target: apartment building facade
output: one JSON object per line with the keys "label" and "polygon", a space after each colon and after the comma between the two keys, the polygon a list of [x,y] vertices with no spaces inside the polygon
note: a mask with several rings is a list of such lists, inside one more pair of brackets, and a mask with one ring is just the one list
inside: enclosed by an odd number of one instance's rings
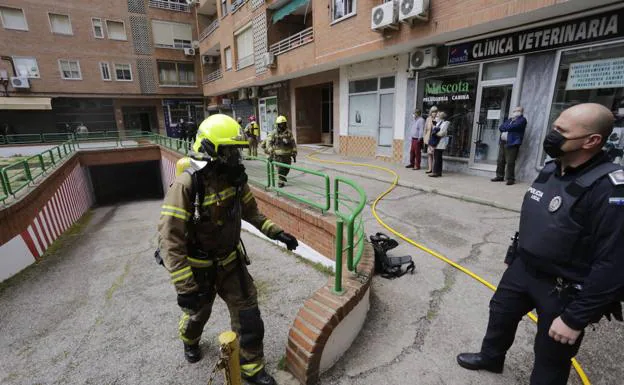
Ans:
{"label": "apartment building facade", "polygon": [[111,0],[107,1],[21,0],[1,0],[0,8],[0,78],[5,87],[0,89],[0,125],[8,124],[11,133],[18,134],[48,132],[63,132],[84,123],[90,131],[131,129],[165,133],[176,137],[179,119],[202,121],[204,114],[200,76],[200,62],[197,54],[198,32],[196,9],[183,0]]}
{"label": "apartment building facade", "polygon": [[450,143],[445,155],[445,168],[483,176],[493,176],[498,153],[499,127],[516,105],[523,105],[529,123],[518,161],[517,179],[531,180],[546,161],[540,142],[559,112],[576,103],[592,101],[604,104],[615,113],[617,135],[609,140],[618,150],[624,148],[624,11],[621,1],[605,0],[399,0],[387,2],[368,0],[236,0],[199,0],[197,13],[207,22],[200,35],[200,49],[207,114],[218,111],[245,118],[251,113],[258,114],[263,135],[271,129],[274,118],[280,113],[287,116],[299,143],[322,143],[331,145],[339,153],[407,163],[410,139],[408,132],[413,110],[419,108],[426,112],[433,105],[447,112],[451,123]]}

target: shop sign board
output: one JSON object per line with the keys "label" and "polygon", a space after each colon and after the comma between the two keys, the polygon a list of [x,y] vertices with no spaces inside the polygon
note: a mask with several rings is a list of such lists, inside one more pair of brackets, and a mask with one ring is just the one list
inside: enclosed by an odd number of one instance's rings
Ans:
{"label": "shop sign board", "polygon": [[441,80],[430,80],[428,79],[425,84],[425,94],[423,100],[426,103],[443,103],[451,101],[464,100],[470,100],[470,98],[475,86],[472,81],[465,81],[461,80],[449,82],[445,82]]}
{"label": "shop sign board", "polygon": [[447,65],[453,65],[462,64],[471,62],[542,51],[624,37],[624,8],[617,10],[526,30],[449,46]]}
{"label": "shop sign board", "polygon": [[583,62],[573,63],[570,66],[566,86],[566,91],[573,90],[595,89],[604,88],[615,88],[624,87],[624,57]]}

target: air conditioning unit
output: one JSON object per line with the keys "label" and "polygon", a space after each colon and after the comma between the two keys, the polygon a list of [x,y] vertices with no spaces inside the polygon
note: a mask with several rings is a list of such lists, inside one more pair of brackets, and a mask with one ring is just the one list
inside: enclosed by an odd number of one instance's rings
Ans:
{"label": "air conditioning unit", "polygon": [[248,94],[250,99],[258,98],[259,88],[260,87],[254,86],[250,88]]}
{"label": "air conditioning unit", "polygon": [[196,52],[197,51],[193,48],[184,48],[184,54],[188,56],[194,56]]}
{"label": "air conditioning unit", "polygon": [[238,100],[242,100],[247,99],[247,88],[240,88],[238,94]]}
{"label": "air conditioning unit", "polygon": [[437,55],[437,51],[436,47],[428,47],[419,49],[410,54],[409,65],[409,70],[421,70],[426,68],[435,67],[439,64],[439,59]]}
{"label": "air conditioning unit", "polygon": [[274,68],[276,67],[276,62],[274,53],[268,52],[264,54],[263,53],[262,62],[265,67]]}
{"label": "air conditioning unit", "polygon": [[214,56],[204,55],[202,55],[202,63],[208,65],[217,64],[218,62],[218,57]]}
{"label": "air conditioning unit", "polygon": [[200,45],[199,41],[197,40],[194,41],[193,40],[191,44],[194,49],[198,49]]}
{"label": "air conditioning unit", "polygon": [[400,0],[399,13],[399,21],[404,22],[411,22],[414,20],[420,20],[427,21],[429,17],[430,0]]}
{"label": "air conditioning unit", "polygon": [[372,9],[371,24],[371,29],[378,31],[382,31],[385,29],[396,29],[398,28],[396,24],[398,19],[398,3],[396,0],[392,0],[381,5],[377,6]]}
{"label": "air conditioning unit", "polygon": [[10,79],[11,85],[13,88],[18,89],[18,88],[22,89],[26,89],[30,88],[29,79],[26,77],[11,77]]}

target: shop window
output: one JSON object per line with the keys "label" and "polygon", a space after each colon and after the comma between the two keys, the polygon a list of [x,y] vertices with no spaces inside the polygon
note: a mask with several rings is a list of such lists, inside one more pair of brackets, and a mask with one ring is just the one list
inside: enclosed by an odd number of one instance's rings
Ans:
{"label": "shop window", "polygon": [[376,77],[371,79],[357,80],[349,82],[349,93],[373,92],[377,91],[378,80]]}
{"label": "shop window", "polygon": [[380,78],[380,89],[391,89],[395,88],[395,77],[393,76],[389,77],[386,77]]}
{"label": "shop window", "polygon": [[170,125],[173,127],[177,127],[178,123],[179,123],[180,119],[184,119],[185,121],[189,121],[189,105],[181,104],[177,105],[172,105],[168,106],[169,110]]}
{"label": "shop window", "polygon": [[40,78],[40,75],[37,62],[34,57],[13,57],[13,61],[18,75],[21,76],[25,76],[29,78]]}
{"label": "shop window", "polygon": [[21,9],[5,7],[0,7],[0,18],[4,29],[20,30],[27,31],[28,27],[23,10]]}
{"label": "shop window", "polygon": [[332,10],[332,21],[337,21],[343,18],[354,15],[356,12],[356,0],[331,0]]}
{"label": "shop window", "polygon": [[124,24],[123,22],[117,21],[107,20],[106,23],[107,30],[109,39],[114,40],[127,40],[127,37]]}
{"label": "shop window", "polygon": [[51,30],[51,32],[58,34],[71,35],[73,34],[71,23],[69,15],[49,13],[49,19]]}
{"label": "shop window", "polygon": [[422,110],[425,117],[432,106],[436,106],[439,110],[447,113],[447,118],[450,122],[449,131],[450,140],[445,155],[467,159],[470,155],[472,131],[474,119],[478,72],[467,73],[448,76],[433,76],[422,79],[419,93],[422,97]]}
{"label": "shop window", "polygon": [[94,37],[100,39],[104,38],[104,32],[102,20],[99,18],[92,18],[92,25],[93,29]]}
{"label": "shop window", "polygon": [[[614,129],[606,144],[605,148],[615,162],[622,162],[621,154],[624,149],[624,45],[611,44],[571,50],[562,52],[556,79],[553,99],[550,112],[547,130],[551,128],[553,123],[563,110],[577,104],[590,102],[602,104],[613,112],[615,119]],[[542,163],[546,161],[546,154],[543,154],[541,159]]]}
{"label": "shop window", "polygon": [[483,64],[483,71],[482,80],[494,80],[503,79],[516,78],[518,63],[518,59],[511,59],[513,60],[508,60],[489,63]]}

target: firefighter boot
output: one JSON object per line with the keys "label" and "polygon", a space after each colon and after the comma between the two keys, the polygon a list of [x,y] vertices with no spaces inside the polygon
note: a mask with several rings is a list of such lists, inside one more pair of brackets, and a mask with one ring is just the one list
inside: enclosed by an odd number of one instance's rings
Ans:
{"label": "firefighter boot", "polygon": [[184,346],[184,355],[186,359],[189,363],[195,363],[199,361],[202,357],[201,350],[198,343],[197,343],[193,345],[189,345],[185,343]]}
{"label": "firefighter boot", "polygon": [[252,376],[248,376],[243,372],[241,373],[243,379],[247,382],[251,384],[262,385],[277,385],[277,383],[271,375],[267,373],[264,367]]}

